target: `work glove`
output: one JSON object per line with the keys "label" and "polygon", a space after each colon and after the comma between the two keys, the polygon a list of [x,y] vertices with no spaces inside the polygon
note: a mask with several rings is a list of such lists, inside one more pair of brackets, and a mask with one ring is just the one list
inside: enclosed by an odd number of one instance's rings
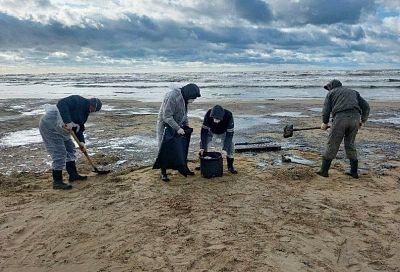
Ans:
{"label": "work glove", "polygon": [[65,123],[64,125],[64,129],[69,132],[71,132],[73,127],[73,123],[71,122],[69,123]]}
{"label": "work glove", "polygon": [[87,151],[86,146],[84,142],[80,142],[79,145],[79,147],[82,153],[88,152]]}
{"label": "work glove", "polygon": [[328,124],[322,123],[321,126],[321,130],[325,130],[324,131],[328,129]]}
{"label": "work glove", "polygon": [[185,135],[185,132],[183,128],[179,128],[177,132],[179,135]]}
{"label": "work glove", "polygon": [[69,122],[69,123],[64,124],[64,128],[67,132],[71,133],[72,129],[75,128],[76,128],[75,131],[75,133],[79,133],[78,132],[80,128],[81,127],[73,122]]}

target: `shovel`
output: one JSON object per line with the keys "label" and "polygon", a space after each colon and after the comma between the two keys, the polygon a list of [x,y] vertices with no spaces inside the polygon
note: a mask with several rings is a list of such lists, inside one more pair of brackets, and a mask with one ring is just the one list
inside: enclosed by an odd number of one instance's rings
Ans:
{"label": "shovel", "polygon": [[[287,125],[284,127],[284,131],[283,136],[284,138],[288,138],[293,136],[293,132],[295,131],[310,130],[314,130],[322,128],[320,126],[316,127],[301,128],[295,129],[294,130],[293,125]],[[330,128],[330,126],[327,127]]]}
{"label": "shovel", "polygon": [[[109,170],[100,170],[97,168],[88,154],[86,150],[84,151],[82,151],[85,156],[90,164],[93,168],[93,172],[97,173],[98,174],[107,174],[111,171]],[[82,147],[82,146],[74,131],[71,131],[71,134],[75,141],[78,145],[81,149]]]}

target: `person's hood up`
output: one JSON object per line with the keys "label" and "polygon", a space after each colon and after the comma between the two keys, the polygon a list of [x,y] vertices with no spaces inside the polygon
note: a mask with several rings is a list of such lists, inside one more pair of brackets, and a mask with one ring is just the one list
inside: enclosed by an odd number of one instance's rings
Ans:
{"label": "person's hood up", "polygon": [[186,85],[181,88],[181,92],[183,97],[185,101],[187,101],[191,99],[196,99],[197,97],[201,97],[200,91],[199,87],[195,84],[191,84],[193,83]]}
{"label": "person's hood up", "polygon": [[102,107],[102,103],[100,99],[96,98],[90,98],[89,100],[89,104],[97,109],[96,110],[96,111],[100,111],[101,107]]}
{"label": "person's hood up", "polygon": [[342,83],[338,80],[334,79],[332,80],[327,84],[324,86],[324,90],[325,89],[329,91],[335,88],[342,86]]}
{"label": "person's hood up", "polygon": [[213,107],[210,114],[210,117],[220,120],[224,120],[223,119],[225,112],[221,105],[217,105]]}

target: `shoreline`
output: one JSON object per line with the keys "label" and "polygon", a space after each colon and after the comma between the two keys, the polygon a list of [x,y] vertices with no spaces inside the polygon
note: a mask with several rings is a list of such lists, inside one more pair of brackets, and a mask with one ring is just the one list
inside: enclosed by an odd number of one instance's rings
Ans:
{"label": "shoreline", "polygon": [[[149,164],[156,157],[157,149],[155,139],[155,129],[158,110],[160,103],[153,102],[149,103],[125,100],[103,100],[103,110],[90,116],[87,125],[86,137],[90,155],[111,156],[113,159],[111,168],[119,169],[133,165],[142,165]],[[294,148],[307,148],[314,152],[322,152],[326,138],[326,133],[319,131],[298,132],[293,138],[283,139],[282,135],[283,127],[288,124],[293,124],[297,127],[315,126],[320,124],[320,113],[323,101],[314,99],[305,101],[270,100],[254,102],[248,101],[231,102],[225,101],[220,104],[233,112],[235,120],[235,142],[248,142],[268,139],[284,147],[288,146]],[[10,100],[8,104],[0,104],[0,119],[9,116],[13,117],[0,122],[4,128],[0,133],[0,141],[1,157],[0,173],[20,171],[29,171],[29,164],[35,165],[35,169],[43,171],[48,168],[49,159],[45,151],[37,128],[40,117],[45,111],[41,108],[44,102],[40,100],[22,99]],[[376,150],[376,144],[383,147],[377,152],[390,157],[389,150],[400,151],[400,146],[392,140],[388,142],[384,131],[389,131],[387,135],[396,135],[395,131],[400,127],[400,111],[396,102],[378,102],[372,101],[370,121],[360,132],[357,139],[362,148],[361,155],[372,157],[371,150]],[[198,146],[199,136],[202,119],[207,109],[215,104],[196,101],[189,109],[189,120],[195,131],[191,144],[190,158],[194,159]],[[383,139],[374,139],[372,142],[364,132],[382,135]],[[30,153],[28,157],[24,156],[26,152]],[[32,144],[23,145],[24,141]]]}

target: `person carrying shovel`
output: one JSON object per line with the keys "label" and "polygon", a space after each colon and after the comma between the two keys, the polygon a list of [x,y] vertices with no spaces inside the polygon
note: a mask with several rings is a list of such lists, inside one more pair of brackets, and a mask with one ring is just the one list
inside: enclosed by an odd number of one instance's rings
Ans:
{"label": "person carrying shovel", "polygon": [[75,133],[80,143],[81,152],[86,152],[85,142],[83,132],[86,129],[84,125],[88,118],[89,114],[100,110],[102,106],[102,102],[97,98],[93,98],[87,99],[78,95],[72,95],[58,101],[57,105],[47,105],[45,114],[41,119],[39,125],[39,130],[45,145],[47,151],[52,159],[53,189],[58,189],[67,190],[72,188],[72,185],[64,183],[62,173],[65,166],[69,176],[69,182],[88,179],[87,177],[79,175],[77,171],[75,162],[76,158],[75,153],[75,147],[71,137],[71,133]]}
{"label": "person carrying shovel", "polygon": [[208,110],[204,118],[202,127],[201,132],[201,139],[199,155],[202,156],[207,150],[208,145],[212,140],[214,136],[221,139],[222,145],[222,149],[227,152],[227,159],[228,171],[233,174],[238,174],[237,170],[233,167],[234,157],[234,146],[233,142],[234,128],[234,121],[232,113],[228,110],[224,109],[221,105],[217,105],[212,108]]}
{"label": "person carrying shovel", "polygon": [[369,105],[361,96],[357,91],[342,86],[342,83],[338,80],[334,79],[324,86],[324,89],[329,91],[325,99],[322,114],[322,119],[321,130],[327,130],[330,117],[332,114],[333,120],[330,133],[325,152],[322,158],[322,163],[321,168],[317,173],[319,176],[328,177],[328,172],[332,161],[336,156],[343,138],[346,155],[350,162],[351,169],[350,172],[346,173],[354,178],[358,178],[358,164],[357,151],[354,143],[358,130],[368,119],[370,109]]}

